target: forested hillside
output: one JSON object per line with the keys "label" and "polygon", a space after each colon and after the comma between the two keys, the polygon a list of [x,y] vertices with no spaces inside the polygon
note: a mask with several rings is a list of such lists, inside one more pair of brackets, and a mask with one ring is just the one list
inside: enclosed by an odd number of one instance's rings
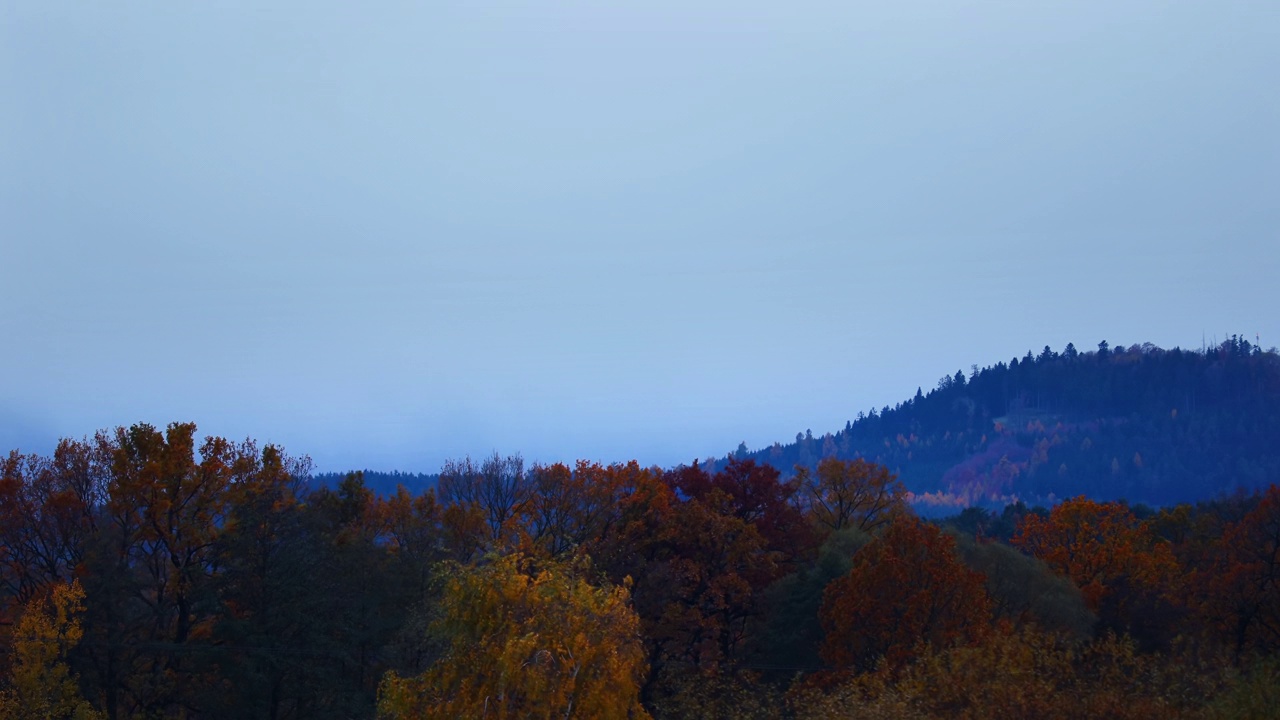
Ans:
{"label": "forested hillside", "polygon": [[935,388],[891,407],[862,412],[842,430],[827,434],[799,433],[793,441],[749,453],[744,445],[732,455],[789,469],[797,465],[813,468],[823,457],[862,458],[887,466],[900,477],[920,505],[959,509],[972,505],[1000,506],[1017,499],[1045,504],[1077,495],[1163,505],[1258,489],[1280,476],[1280,358],[1236,336],[1210,351],[1165,350],[1148,344],[1111,348],[1103,341],[1095,350],[1080,352],[1070,343],[1059,353],[1046,346],[1041,352],[942,378]]}

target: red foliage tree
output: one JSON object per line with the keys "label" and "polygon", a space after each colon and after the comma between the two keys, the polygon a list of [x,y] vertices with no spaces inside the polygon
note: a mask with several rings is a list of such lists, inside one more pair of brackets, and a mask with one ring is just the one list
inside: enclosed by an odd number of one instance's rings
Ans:
{"label": "red foliage tree", "polygon": [[1216,561],[1202,579],[1202,605],[1210,621],[1228,640],[1238,653],[1251,649],[1269,653],[1280,650],[1280,487],[1271,485],[1257,506],[1240,521],[1227,526],[1217,547]]}
{"label": "red foliage tree", "polygon": [[799,479],[782,481],[778,470],[770,465],[731,458],[723,469],[713,474],[706,472],[696,463],[666,473],[665,480],[672,489],[684,497],[705,502],[714,491],[724,495],[718,503],[730,514],[753,526],[781,562],[787,563],[814,550],[816,538],[796,503],[800,487]]}
{"label": "red foliage tree", "polygon": [[857,552],[851,572],[827,585],[819,615],[826,635],[820,656],[838,669],[872,670],[882,658],[892,667],[899,667],[911,659],[922,642],[937,648],[972,642],[986,635],[991,625],[991,606],[981,574],[967,568],[956,555],[954,539],[933,526],[912,518],[901,518],[890,525],[882,535]]}

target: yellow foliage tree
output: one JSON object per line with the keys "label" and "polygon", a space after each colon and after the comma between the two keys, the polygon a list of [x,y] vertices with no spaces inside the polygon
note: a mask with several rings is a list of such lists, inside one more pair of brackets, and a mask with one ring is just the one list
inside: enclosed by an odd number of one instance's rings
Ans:
{"label": "yellow foliage tree", "polygon": [[453,564],[444,583],[439,615],[431,630],[445,643],[444,655],[420,676],[403,679],[391,671],[384,679],[379,690],[378,715],[382,718],[648,718],[639,701],[639,688],[647,671],[638,618],[632,608],[626,587],[595,587],[580,577],[585,567],[550,563],[536,570],[529,559],[515,553],[505,557],[490,557],[477,568]]}
{"label": "yellow foliage tree", "polygon": [[[886,668],[851,678],[829,689],[802,682],[793,687],[788,700],[796,720],[1025,720],[1075,720],[1079,718],[1107,718],[1111,720],[1168,720],[1172,718],[1198,718],[1207,700],[1220,690],[1223,664],[1197,664],[1138,652],[1134,641],[1108,634],[1083,646],[1029,626],[1017,630],[993,632],[977,644],[945,648],[927,647],[916,662],[895,675]],[[1238,694],[1267,695],[1248,689]]]}
{"label": "yellow foliage tree", "polygon": [[81,695],[77,682],[64,661],[66,653],[80,641],[83,632],[77,615],[83,611],[84,592],[77,580],[69,584],[56,584],[47,597],[37,597],[28,602],[14,632],[11,674],[8,687],[0,695],[0,720],[45,720],[49,718],[72,718],[76,720],[95,720],[101,717]]}

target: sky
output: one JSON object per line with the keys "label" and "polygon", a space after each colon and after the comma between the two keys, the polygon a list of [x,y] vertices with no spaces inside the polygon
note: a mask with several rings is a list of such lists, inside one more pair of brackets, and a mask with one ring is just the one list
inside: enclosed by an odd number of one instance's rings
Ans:
{"label": "sky", "polygon": [[898,403],[946,375],[1071,342],[1195,347],[1234,332],[1280,346],[1280,6],[1272,0],[1160,1],[676,1],[91,3],[16,0],[0,7],[0,448],[49,453],[57,439],[135,423],[197,422],[200,432],[279,444],[325,471],[365,468],[433,473],[445,459],[516,451],[537,462],[584,459],[667,465],[839,429],[860,410]]}

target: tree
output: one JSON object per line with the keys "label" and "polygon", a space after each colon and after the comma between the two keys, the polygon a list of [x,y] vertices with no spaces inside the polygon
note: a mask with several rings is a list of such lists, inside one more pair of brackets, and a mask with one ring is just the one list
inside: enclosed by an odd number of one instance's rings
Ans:
{"label": "tree", "polygon": [[602,537],[615,520],[622,494],[625,476],[639,471],[638,464],[604,466],[580,460],[572,470],[565,465],[535,466],[530,472],[530,498],[522,513],[523,531],[526,542],[524,551],[528,553],[544,553],[554,557],[562,557],[580,551],[594,539]]}
{"label": "tree", "polygon": [[[0,461],[0,588],[6,600],[19,605],[44,592],[52,584],[69,581],[81,566],[98,527],[98,513],[106,491],[109,458],[95,443],[61,440],[51,458],[15,453]],[[6,603],[0,600],[0,613]]]}
{"label": "tree", "polygon": [[230,497],[228,491],[234,482],[244,480],[251,471],[255,460],[253,447],[237,447],[221,438],[209,437],[200,448],[198,462],[195,455],[195,424],[172,423],[163,436],[149,425],[138,425],[119,433],[113,467],[113,490],[111,500],[117,514],[137,513],[133,552],[147,576],[145,595],[154,601],[173,642],[184,643],[199,622],[194,604],[198,586],[212,577],[216,561],[214,547],[220,531],[225,526]]}
{"label": "tree", "polygon": [[872,540],[871,536],[853,527],[848,527],[840,531],[829,533],[813,560],[800,566],[798,570],[771,584],[764,593],[764,607],[752,646],[750,664],[777,667],[775,674],[779,680],[789,679],[798,670],[818,670],[821,666],[819,650],[823,640],[823,630],[819,617],[824,589],[833,581],[849,572],[856,552]]}
{"label": "tree", "polygon": [[[256,466],[256,448],[250,442],[238,446],[218,437],[207,437],[197,450],[194,423],[171,423],[163,434],[147,423],[118,429],[112,437],[99,437],[110,457],[110,478],[99,547],[85,581],[89,598],[85,629],[93,631],[93,663],[105,695],[108,715],[162,713],[192,702],[200,687],[184,680],[196,657],[181,650],[208,637],[218,613],[216,603],[210,601],[219,559],[216,544],[227,523],[231,487],[247,479]],[[138,647],[153,643],[169,649],[159,651]]]}
{"label": "tree", "polygon": [[[306,588],[314,597],[307,599],[318,604],[311,613],[324,626],[323,653],[312,659],[311,671],[320,670],[329,683],[317,691],[321,706],[329,717],[369,716],[375,703],[378,684],[387,668],[382,654],[406,621],[411,607],[403,589],[416,587],[419,579],[412,574],[401,574],[388,524],[376,495],[364,485],[362,473],[352,473],[340,485],[335,493],[324,488],[310,495],[306,507],[309,523],[314,525],[321,568]],[[305,716],[319,715],[314,708]]]}
{"label": "tree", "polygon": [[1090,638],[1097,618],[1086,606],[1081,591],[1068,579],[1056,574],[1041,560],[1024,554],[1000,542],[976,540],[968,535],[957,535],[957,552],[967,566],[983,575],[988,595],[991,599],[994,618],[1016,627],[1033,626],[1042,630],[1059,633],[1076,641]]}
{"label": "tree", "polygon": [[956,555],[954,539],[936,527],[912,518],[901,518],[892,523],[884,533],[856,553],[849,573],[831,583],[824,592],[820,618],[826,635],[821,651],[822,658],[837,669],[872,670],[883,660],[891,667],[899,667],[912,657],[923,642],[939,648],[972,642],[984,636],[990,628],[991,610],[982,575],[966,567]]}
{"label": "tree", "polygon": [[1229,641],[1238,654],[1250,649],[1272,654],[1280,649],[1280,486],[1271,485],[1255,508],[1240,521],[1227,526],[1216,549],[1214,562],[1202,582],[1203,603],[1210,620]]}
{"label": "tree", "polygon": [[29,601],[15,629],[9,685],[0,695],[0,720],[44,720],[48,718],[65,718],[79,720],[95,720],[101,717],[81,695],[76,678],[71,673],[65,661],[68,651],[80,642],[83,633],[78,615],[83,612],[84,591],[78,582],[60,583],[53,586],[46,597],[36,597]]}
{"label": "tree", "polygon": [[1108,630],[1133,636],[1147,649],[1158,649],[1169,645],[1186,609],[1182,578],[1178,562],[1169,545],[1155,534],[1152,521],[1138,521],[1128,507],[1120,503],[1098,503],[1082,496],[1057,505],[1046,518],[1033,514],[1025,516],[1012,543],[1046,562],[1054,571],[1071,579],[1081,589],[1088,607],[1099,616],[1099,632]]}
{"label": "tree", "polygon": [[816,474],[811,475],[807,468],[797,467],[796,479],[809,495],[809,515],[820,526],[831,531],[838,531],[846,527],[854,527],[865,532],[871,532],[886,524],[905,511],[905,488],[887,468],[861,459],[846,461],[828,457],[819,463]]}
{"label": "tree", "polygon": [[304,504],[309,461],[291,459],[273,445],[264,448],[254,471],[230,489],[230,508],[216,548],[222,562],[213,584],[220,611],[210,637],[213,646],[205,652],[226,682],[214,684],[200,698],[200,706],[208,715],[271,719],[316,715],[318,707],[342,684],[327,657],[319,658],[297,650],[326,647],[326,635],[340,633],[327,609],[337,596],[332,584],[334,576],[345,579],[349,575],[334,566],[319,533],[317,523]]}
{"label": "tree", "polygon": [[447,553],[440,507],[433,489],[429,489],[416,496],[411,495],[402,484],[390,497],[376,499],[376,513],[383,538],[379,541],[386,546],[395,560],[396,573],[404,578],[409,601],[424,597],[427,590],[432,565],[446,558]]}
{"label": "tree", "polygon": [[652,643],[652,665],[656,673],[670,665],[714,673],[733,663],[746,637],[748,624],[759,612],[760,592],[780,574],[778,553],[769,551],[768,543],[755,526],[732,513],[732,501],[720,489],[713,489],[706,497],[674,504],[650,550],[651,558],[636,575],[636,606],[644,622],[645,637]]}
{"label": "tree", "polygon": [[477,467],[469,456],[461,461],[448,461],[442,469],[438,485],[439,498],[442,503],[478,513],[484,518],[489,533],[483,544],[491,549],[514,544],[516,525],[530,498],[532,489],[529,479],[524,470],[523,460],[519,454],[503,457],[496,452]]}
{"label": "tree", "polygon": [[[733,667],[744,646],[750,623],[759,614],[762,589],[782,574],[791,550],[776,549],[760,528],[770,526],[772,495],[755,495],[755,480],[761,479],[760,467],[749,461],[741,464],[742,474],[709,476],[700,469],[685,468],[667,473],[630,466],[619,468],[617,513],[604,527],[604,532],[584,548],[616,585],[634,580],[632,595],[644,632],[653,679],[693,670],[711,674]],[[644,686],[647,698],[659,684],[652,681]]]}
{"label": "tree", "polygon": [[389,672],[380,686],[378,712],[381,718],[643,718],[648,717],[639,702],[639,688],[646,671],[638,623],[626,587],[594,586],[583,579],[590,566],[549,563],[537,568],[519,553],[501,557],[492,555],[476,568],[451,563],[446,572],[438,619],[430,629],[446,647],[444,655],[420,676],[405,678]]}
{"label": "tree", "polygon": [[688,498],[704,502],[712,492],[718,490],[726,496],[729,511],[738,518],[753,525],[768,542],[771,550],[788,560],[811,550],[815,541],[794,501],[801,487],[798,479],[782,481],[778,470],[767,464],[758,464],[753,460],[731,458],[722,470],[710,475],[696,463],[666,473],[664,479],[672,489]]}
{"label": "tree", "polygon": [[1157,538],[1150,523],[1138,521],[1122,503],[1100,503],[1081,496],[1055,506],[1047,518],[1033,513],[1024,516],[1011,543],[1045,561],[1055,572],[1067,576],[1081,589],[1091,609],[1098,611],[1106,595],[1120,579],[1156,591],[1171,590],[1177,564],[1167,544]]}
{"label": "tree", "polygon": [[1065,641],[1060,637],[1031,626],[1009,631],[998,630],[976,642],[953,647],[927,647],[908,667],[845,678],[836,687],[800,689],[789,694],[794,717],[803,720],[842,718],[890,718],[908,720],[1075,720],[1079,718],[1107,718],[1111,720],[1160,720],[1188,717],[1274,718],[1274,678],[1260,678],[1265,693],[1232,705],[1256,708],[1254,713],[1199,714],[1207,695],[1220,688],[1225,675],[1219,667],[1189,666],[1167,658],[1139,653],[1131,640],[1108,635],[1086,644]]}

